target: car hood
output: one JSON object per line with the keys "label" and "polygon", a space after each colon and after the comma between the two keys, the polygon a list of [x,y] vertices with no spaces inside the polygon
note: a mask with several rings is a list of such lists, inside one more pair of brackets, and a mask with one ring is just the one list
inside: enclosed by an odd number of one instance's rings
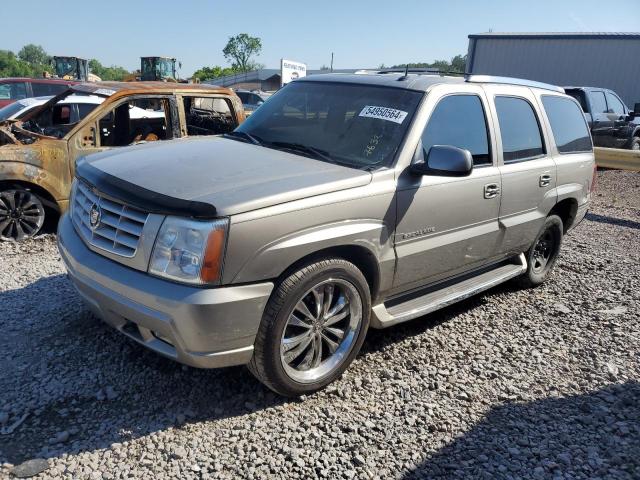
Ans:
{"label": "car hood", "polygon": [[[87,157],[86,162],[94,172],[103,172],[100,188],[106,183],[119,183],[117,191],[127,193],[135,204],[136,189],[148,198],[153,197],[155,204],[176,200],[183,208],[181,213],[187,213],[190,206],[207,205],[215,208],[216,215],[231,215],[368,184],[371,180],[371,174],[364,171],[328,163],[303,156],[220,137],[208,137],[159,142],[103,152]],[[82,176],[80,166],[77,171]]]}

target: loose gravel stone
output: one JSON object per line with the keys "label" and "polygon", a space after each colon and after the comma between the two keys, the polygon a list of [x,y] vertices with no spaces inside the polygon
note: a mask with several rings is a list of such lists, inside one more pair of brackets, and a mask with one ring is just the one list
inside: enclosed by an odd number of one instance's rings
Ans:
{"label": "loose gravel stone", "polygon": [[[320,392],[300,400],[281,399],[262,386],[242,367],[208,371],[182,366],[148,351],[92,317],[67,279],[52,234],[20,244],[0,243],[0,478],[5,478],[30,459],[45,458],[39,478],[92,478],[108,480],[131,478],[231,479],[236,478],[443,478],[507,478],[640,479],[640,174],[607,170],[598,174],[598,190],[588,217],[566,239],[552,278],[538,289],[520,290],[510,283],[412,322],[368,334],[360,355],[339,381]],[[48,443],[66,431],[66,441]]]}
{"label": "loose gravel stone", "polygon": [[26,461],[21,464],[14,467],[11,472],[12,475],[18,478],[29,478],[37,475],[46,470],[49,466],[48,462],[44,459],[39,458]]}

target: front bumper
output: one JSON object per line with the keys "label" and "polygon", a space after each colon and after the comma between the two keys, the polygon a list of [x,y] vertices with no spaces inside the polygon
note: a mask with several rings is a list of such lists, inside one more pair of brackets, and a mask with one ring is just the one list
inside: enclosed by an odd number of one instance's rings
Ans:
{"label": "front bumper", "polygon": [[273,283],[268,282],[248,285],[213,288],[200,288],[173,283],[121,265],[88,249],[76,232],[69,217],[66,213],[61,220],[58,229],[58,246],[72,282],[91,310],[104,321],[144,346],[181,363],[200,368],[215,368],[248,363],[252,356],[254,342],[264,309],[273,288]]}

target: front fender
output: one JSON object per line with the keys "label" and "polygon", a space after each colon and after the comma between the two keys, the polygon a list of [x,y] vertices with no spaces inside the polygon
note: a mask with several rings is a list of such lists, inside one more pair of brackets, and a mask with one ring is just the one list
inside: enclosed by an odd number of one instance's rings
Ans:
{"label": "front fender", "polygon": [[7,145],[0,147],[0,181],[19,181],[38,186],[45,190],[59,204],[63,204],[68,199],[71,181],[68,160],[68,154],[65,141],[56,139],[41,139],[29,145]]}
{"label": "front fender", "polygon": [[0,159],[0,181],[17,181],[39,186],[46,190],[57,203],[63,203],[68,199],[69,191],[69,186],[60,178],[52,174],[43,168],[29,163],[24,163],[16,161],[11,161]]}
{"label": "front fender", "polygon": [[389,239],[390,235],[386,225],[382,221],[372,219],[342,221],[301,230],[287,235],[268,244],[251,255],[233,278],[232,283],[238,283],[251,282],[260,279],[270,279],[277,278],[289,267],[305,257],[327,249],[343,247],[358,247],[365,250],[377,259],[382,275],[386,265],[393,269],[395,258]]}

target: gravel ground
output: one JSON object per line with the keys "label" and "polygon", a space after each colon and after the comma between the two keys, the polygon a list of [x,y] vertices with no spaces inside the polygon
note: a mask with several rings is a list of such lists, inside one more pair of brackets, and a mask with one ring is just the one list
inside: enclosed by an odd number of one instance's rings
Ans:
{"label": "gravel ground", "polygon": [[243,367],[209,371],[183,367],[145,350],[96,320],[85,310],[65,277],[52,235],[22,245],[0,244],[0,477],[8,477],[13,466],[38,457],[46,460],[39,478],[373,478],[640,478],[640,174],[606,171],[599,174],[599,191],[588,218],[567,238],[552,280],[536,290],[521,291],[508,284],[416,321],[384,331],[371,331],[357,360],[339,382],[324,391],[298,401],[282,400],[256,382]]}

